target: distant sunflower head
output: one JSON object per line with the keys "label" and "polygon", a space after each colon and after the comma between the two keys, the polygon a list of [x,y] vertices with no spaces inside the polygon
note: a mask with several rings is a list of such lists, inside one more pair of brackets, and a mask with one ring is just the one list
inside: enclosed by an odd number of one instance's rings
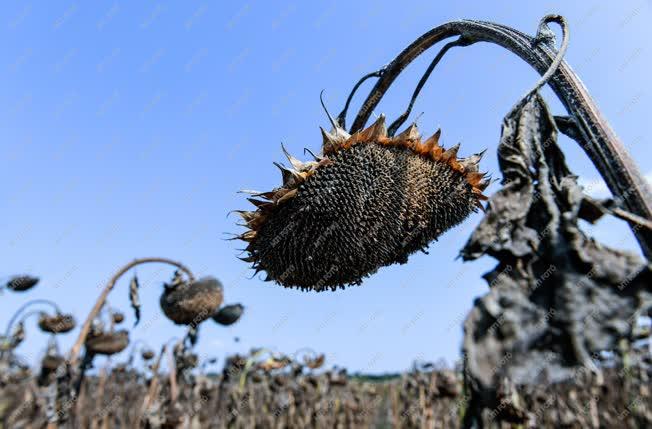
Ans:
{"label": "distant sunflower head", "polygon": [[256,271],[265,271],[268,278],[284,286],[319,291],[357,284],[383,266],[399,263],[406,263],[409,255],[425,248],[447,230],[463,221],[469,214],[482,207],[483,191],[489,182],[485,174],[478,171],[479,154],[457,159],[458,145],[445,150],[439,143],[440,131],[423,141],[415,124],[394,138],[387,135],[385,120],[382,115],[374,124],[362,131],[350,135],[336,124],[330,133],[322,129],[323,145],[322,154],[309,162],[301,162],[284,151],[291,165],[287,167],[276,163],[282,173],[283,185],[269,192],[249,192],[253,197],[248,200],[256,206],[255,211],[238,211],[248,230],[238,237],[248,243],[244,260],[251,263]]}
{"label": "distant sunflower head", "polygon": [[143,360],[148,361],[154,358],[155,354],[155,353],[153,350],[149,349],[145,349],[141,352],[141,356]]}
{"label": "distant sunflower head", "polygon": [[86,339],[85,344],[87,351],[93,354],[109,356],[119,353],[125,349],[126,349],[129,343],[129,332],[125,330],[119,330],[121,331],[109,332],[92,332]]}
{"label": "distant sunflower head", "polygon": [[74,317],[70,314],[60,314],[58,313],[52,316],[43,313],[39,318],[38,325],[43,332],[55,334],[67,333],[74,329],[76,325]]}
{"label": "distant sunflower head", "polygon": [[221,325],[225,326],[229,326],[235,323],[239,320],[242,315],[244,311],[244,306],[241,304],[230,304],[232,305],[227,305],[219,309],[212,317],[214,321]]}
{"label": "distant sunflower head", "polygon": [[163,292],[160,297],[160,305],[166,317],[176,324],[181,325],[195,326],[212,316],[217,310],[222,303],[223,297],[223,288],[221,283],[216,279],[212,277],[203,277],[205,278],[190,282],[181,281],[177,278],[173,279],[171,283],[166,284]]}
{"label": "distant sunflower head", "polygon": [[11,277],[5,286],[9,289],[13,291],[21,292],[26,291],[32,288],[39,282],[39,278],[34,276],[26,275],[19,275]]}

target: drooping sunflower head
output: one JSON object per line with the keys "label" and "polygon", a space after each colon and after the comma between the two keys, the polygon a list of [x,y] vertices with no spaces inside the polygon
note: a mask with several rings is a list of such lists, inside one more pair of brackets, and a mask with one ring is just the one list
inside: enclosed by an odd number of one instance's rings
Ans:
{"label": "drooping sunflower head", "polygon": [[69,332],[75,328],[76,324],[74,317],[70,314],[56,314],[51,316],[44,313],[39,317],[38,325],[43,332],[57,334],[65,333]]}
{"label": "drooping sunflower head", "polygon": [[119,353],[128,347],[129,343],[129,332],[125,330],[121,330],[113,332],[91,332],[86,339],[85,344],[87,351],[93,354],[109,356]]}
{"label": "drooping sunflower head", "polygon": [[13,291],[21,292],[26,291],[32,288],[39,282],[39,278],[28,275],[21,275],[17,276],[12,276],[6,284],[7,288]]}
{"label": "drooping sunflower head", "polygon": [[223,286],[218,280],[212,277],[205,277],[198,280],[190,282],[181,281],[176,278],[170,283],[166,284],[163,292],[160,297],[160,306],[167,318],[176,324],[181,325],[196,326],[213,315],[222,303],[223,299]]}
{"label": "drooping sunflower head", "polygon": [[232,304],[224,306],[217,311],[212,317],[214,321],[221,325],[225,326],[229,326],[235,323],[239,320],[242,315],[244,311],[244,305],[237,303],[239,304]]}
{"label": "drooping sunflower head", "polygon": [[479,153],[464,159],[457,158],[459,144],[446,150],[439,144],[440,131],[423,141],[415,124],[394,138],[387,135],[384,117],[382,116],[365,130],[350,135],[336,124],[330,133],[322,129],[323,145],[321,155],[308,162],[302,162],[285,152],[291,167],[276,164],[282,172],[283,185],[269,192],[250,192],[253,197],[248,200],[256,206],[255,211],[238,211],[248,230],[238,237],[248,243],[244,260],[251,263],[256,271],[265,271],[268,278],[284,286],[319,291],[357,284],[383,266],[406,262],[409,255],[425,248],[447,230],[463,221],[468,215],[482,206],[480,201],[486,199],[482,194],[489,182],[485,174],[478,171]]}

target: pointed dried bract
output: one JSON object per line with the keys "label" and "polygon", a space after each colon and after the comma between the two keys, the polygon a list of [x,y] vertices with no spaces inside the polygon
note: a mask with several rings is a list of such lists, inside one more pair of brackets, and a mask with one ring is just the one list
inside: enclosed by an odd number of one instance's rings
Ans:
{"label": "pointed dried bract", "polygon": [[463,159],[457,159],[458,145],[446,150],[439,144],[441,130],[423,142],[414,123],[395,137],[389,137],[382,114],[371,126],[350,136],[333,121],[334,132],[321,131],[324,142],[319,162],[302,163],[285,152],[294,169],[283,168],[283,185],[266,195],[265,201],[250,200],[258,209],[253,212],[240,212],[249,230],[238,237],[247,242],[248,256],[241,259],[252,263],[256,271],[267,271],[266,279],[286,286],[319,291],[361,283],[362,279],[383,266],[406,262],[409,255],[427,247],[429,243],[482,206],[482,191],[488,183],[483,173],[478,173],[479,154]]}
{"label": "pointed dried bract", "polygon": [[417,127],[416,123],[412,123],[406,130],[396,136],[397,139],[408,140],[420,140],[421,137],[418,131],[418,127]]}
{"label": "pointed dried bract", "polygon": [[442,155],[441,160],[445,162],[449,162],[449,161],[453,160],[457,161],[457,153],[460,147],[459,143],[449,149],[445,151]]}
{"label": "pointed dried bract", "polygon": [[296,158],[291,155],[286,149],[283,144],[281,144],[282,150],[289,161],[295,170],[299,170],[303,167],[303,163]]}
{"label": "pointed dried bract", "polygon": [[351,136],[342,129],[336,128],[329,132],[320,127],[321,132],[323,141],[322,144],[322,149],[323,153],[328,153],[336,150],[342,146]]}
{"label": "pointed dried bract", "polygon": [[377,141],[383,138],[387,138],[387,132],[384,115],[380,115],[380,117],[370,126],[359,134],[358,139],[365,141]]}
{"label": "pointed dried bract", "polygon": [[424,143],[426,146],[430,147],[431,152],[434,148],[439,146],[439,141],[441,134],[441,129],[438,129],[432,136],[427,139]]}
{"label": "pointed dried bract", "polygon": [[482,158],[484,154],[484,151],[481,152],[466,158],[460,159],[460,163],[464,168],[466,173],[474,172],[478,172],[479,167],[479,163]]}

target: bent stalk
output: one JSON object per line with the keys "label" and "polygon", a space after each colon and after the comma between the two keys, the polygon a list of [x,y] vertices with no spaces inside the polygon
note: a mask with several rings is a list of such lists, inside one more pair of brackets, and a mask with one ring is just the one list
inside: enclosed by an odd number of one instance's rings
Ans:
{"label": "bent stalk", "polygon": [[[596,104],[579,78],[566,62],[562,61],[548,82],[567,110],[573,130],[574,138],[584,150],[594,164],[614,196],[621,200],[625,210],[644,219],[652,220],[652,193],[645,179],[608,123],[602,116]],[[484,21],[470,20],[452,21],[434,28],[417,39],[394,58],[386,67],[372,75],[379,78],[359,111],[351,128],[351,133],[361,130],[384,95],[401,72],[416,58],[435,44],[450,37],[459,36],[467,42],[457,46],[467,46],[477,42],[493,43],[511,51],[529,64],[542,75],[551,67],[557,52],[551,41],[551,31],[544,25],[550,22],[565,23],[564,18],[558,15],[548,15],[542,19],[537,36],[532,37],[507,26]],[[644,254],[648,259],[652,259],[652,231],[629,224]],[[346,110],[338,117],[344,118]]]}
{"label": "bent stalk", "polygon": [[69,360],[72,366],[75,366],[79,357],[80,350],[84,343],[89,332],[93,321],[97,316],[101,310],[110,292],[111,292],[119,278],[135,266],[147,263],[163,263],[174,266],[186,274],[190,282],[194,281],[194,275],[187,267],[179,262],[164,258],[153,257],[149,258],[142,258],[136,259],[119,269],[111,278],[101,293],[92,309],[89,313],[80,331],[78,338],[72,348],[69,355]]}

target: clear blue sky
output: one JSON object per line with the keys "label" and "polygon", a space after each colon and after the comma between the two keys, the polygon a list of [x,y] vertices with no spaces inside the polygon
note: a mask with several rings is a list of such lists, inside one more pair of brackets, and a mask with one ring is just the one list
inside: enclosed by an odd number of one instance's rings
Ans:
{"label": "clear blue sky", "polygon": [[[225,241],[226,233],[239,231],[228,211],[249,207],[238,189],[270,189],[281,180],[271,161],[282,161],[281,142],[299,156],[305,146],[317,151],[321,142],[318,126],[328,126],[317,97],[324,88],[329,109],[337,113],[356,79],[390,61],[405,46],[428,29],[456,17],[494,20],[533,34],[540,17],[552,11],[568,17],[572,37],[567,57],[645,174],[652,171],[652,146],[647,128],[652,108],[650,75],[652,5],[650,1],[442,2],[349,1],[315,2],[155,2],[11,2],[0,11],[0,131],[0,216],[0,276],[26,272],[42,276],[41,285],[24,295],[5,293],[0,299],[0,326],[4,327],[13,310],[30,298],[51,298],[81,319],[93,304],[101,286],[117,267],[138,256],[165,256],[183,261],[199,274],[216,275],[225,285],[226,302],[242,302],[248,309],[242,321],[229,329],[208,322],[202,329],[199,350],[202,356],[218,356],[260,345],[289,353],[306,346],[327,353],[328,362],[371,373],[407,369],[414,358],[454,361],[459,355],[462,322],[474,298],[488,289],[480,275],[494,265],[489,258],[466,264],[454,259],[481,214],[475,215],[431,246],[430,255],[415,254],[408,265],[387,267],[358,287],[332,293],[304,293],[249,278],[252,273],[237,257],[240,243]],[[462,155],[490,148],[484,167],[496,173],[495,151],[502,117],[537,77],[527,65],[498,47],[482,44],[451,52],[433,74],[414,109],[424,134],[442,126],[444,145],[462,142]],[[137,269],[142,281],[143,325],[133,332],[133,339],[144,338],[154,347],[183,331],[160,317],[158,297],[172,270],[153,265]],[[434,52],[427,53],[404,73],[377,110],[391,119],[400,113]],[[636,248],[628,228],[617,221],[606,220],[588,230],[607,243],[626,248]],[[572,141],[561,140],[571,167],[587,183],[594,183],[599,175]],[[31,362],[40,355],[43,338],[33,322],[28,326],[29,341],[17,350]],[[111,295],[110,304],[128,311],[126,277]],[[68,348],[75,336],[67,334],[60,342]],[[561,112],[559,103],[551,102],[556,113]]]}

